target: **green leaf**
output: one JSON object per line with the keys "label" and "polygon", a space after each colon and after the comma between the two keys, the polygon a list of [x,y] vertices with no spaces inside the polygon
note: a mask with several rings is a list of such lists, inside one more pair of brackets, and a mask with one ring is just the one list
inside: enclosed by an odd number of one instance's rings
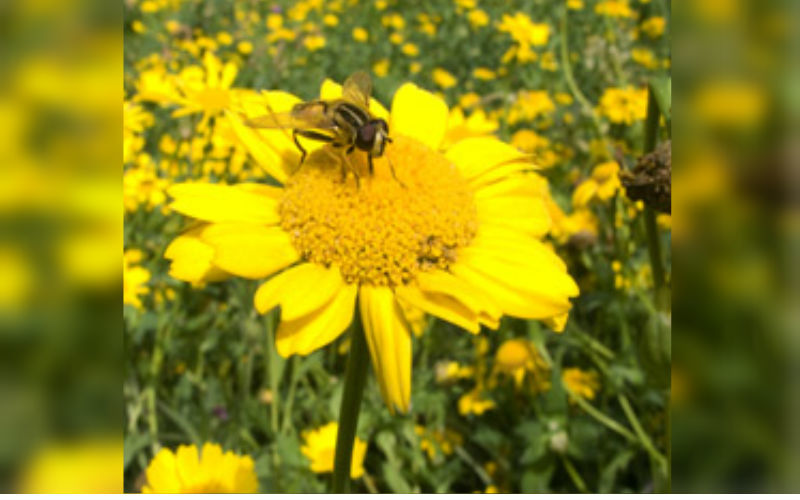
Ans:
{"label": "green leaf", "polygon": [[649,82],[650,89],[654,96],[658,105],[660,111],[664,116],[666,121],[670,121],[671,117],[671,77],[665,75],[653,78]]}

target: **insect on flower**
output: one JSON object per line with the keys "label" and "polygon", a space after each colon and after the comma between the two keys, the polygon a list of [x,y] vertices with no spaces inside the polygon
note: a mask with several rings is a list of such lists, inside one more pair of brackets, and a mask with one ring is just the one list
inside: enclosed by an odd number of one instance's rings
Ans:
{"label": "insect on flower", "polygon": [[[374,170],[373,159],[383,156],[387,144],[392,142],[386,120],[374,117],[369,110],[369,104],[372,87],[371,79],[366,72],[360,71],[350,76],[344,83],[341,98],[332,100],[315,100],[297,104],[290,111],[282,113],[273,113],[247,120],[247,125],[254,128],[277,128],[292,129],[292,139],[302,154],[299,166],[303,165],[307,152],[298,141],[298,136],[328,143],[335,148],[345,150],[345,160],[359,183],[359,175],[346,158],[356,149],[367,153],[370,176]],[[393,165],[389,162],[393,177],[397,180]],[[343,179],[346,174],[343,163]]]}

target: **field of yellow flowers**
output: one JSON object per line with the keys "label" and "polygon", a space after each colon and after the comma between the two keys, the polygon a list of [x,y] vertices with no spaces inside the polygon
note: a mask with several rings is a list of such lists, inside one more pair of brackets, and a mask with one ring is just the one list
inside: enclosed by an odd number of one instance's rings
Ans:
{"label": "field of yellow flowers", "polygon": [[[670,485],[670,86],[669,2],[662,0],[436,0],[421,2],[394,0],[125,0],[123,167],[124,171],[125,489],[130,492],[410,492],[665,492]],[[248,119],[288,111],[299,102],[342,97],[342,83],[359,70],[369,72],[373,84],[370,114],[387,122],[391,141],[371,173],[363,150],[351,153],[302,138],[304,161],[288,130],[250,128]]]}

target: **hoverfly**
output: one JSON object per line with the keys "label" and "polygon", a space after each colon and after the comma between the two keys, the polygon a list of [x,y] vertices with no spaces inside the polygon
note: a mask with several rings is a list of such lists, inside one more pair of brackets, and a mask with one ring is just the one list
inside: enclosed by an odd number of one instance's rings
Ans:
{"label": "hoverfly", "polygon": [[[389,127],[385,120],[373,116],[369,111],[369,106],[372,83],[367,72],[359,71],[350,76],[343,84],[341,98],[332,100],[315,100],[296,104],[290,111],[265,115],[247,120],[246,125],[255,128],[277,128],[292,129],[292,139],[301,153],[300,167],[307,156],[307,152],[299,142],[298,136],[327,143],[338,149],[344,149],[346,162],[348,155],[356,149],[366,152],[370,176],[374,170],[373,159],[383,156],[387,143],[393,142],[389,136]],[[351,164],[350,169],[354,174],[358,183],[360,178]],[[393,165],[389,162],[393,177],[397,180]]]}

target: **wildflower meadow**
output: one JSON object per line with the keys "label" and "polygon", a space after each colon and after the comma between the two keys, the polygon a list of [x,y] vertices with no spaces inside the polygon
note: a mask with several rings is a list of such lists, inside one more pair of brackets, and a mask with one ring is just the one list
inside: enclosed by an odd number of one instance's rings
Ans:
{"label": "wildflower meadow", "polygon": [[124,204],[124,483],[126,492],[161,493],[474,493],[645,493],[671,490],[670,400],[680,397],[680,379],[671,394],[671,176],[670,3],[664,0],[264,0],[124,0],[123,200]]}

